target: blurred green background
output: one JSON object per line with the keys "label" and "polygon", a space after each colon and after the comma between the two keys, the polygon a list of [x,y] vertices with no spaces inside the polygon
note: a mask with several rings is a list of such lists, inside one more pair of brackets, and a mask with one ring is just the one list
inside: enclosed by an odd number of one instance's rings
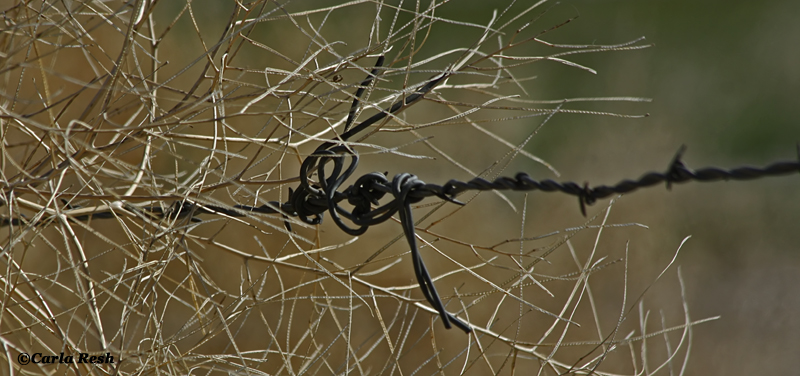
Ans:
{"label": "blurred green background", "polygon": [[[648,169],[661,170],[681,143],[689,147],[684,159],[689,167],[756,165],[797,157],[796,144],[800,139],[800,7],[797,1],[564,1],[551,12],[553,18],[579,16],[575,21],[544,38],[550,42],[615,44],[642,36],[656,45],[648,50],[582,56],[578,61],[598,70],[598,76],[574,72],[540,73],[534,84],[538,95],[554,98],[573,96],[639,96],[653,98],[653,102],[622,107],[627,110],[652,115],[642,120],[572,116],[555,119],[535,139],[530,149],[558,166],[567,179],[609,184],[625,177],[634,177]],[[651,253],[652,261],[662,266],[672,255],[666,251],[686,235],[692,235],[678,259],[688,286],[689,306],[695,318],[720,315],[722,319],[697,327],[689,374],[749,375],[756,374],[796,374],[795,360],[800,351],[800,321],[796,314],[800,309],[800,175],[752,182],[697,184],[674,187],[671,193],[657,188],[625,197],[616,209],[618,217],[646,224],[652,229],[630,237],[632,250]]]}

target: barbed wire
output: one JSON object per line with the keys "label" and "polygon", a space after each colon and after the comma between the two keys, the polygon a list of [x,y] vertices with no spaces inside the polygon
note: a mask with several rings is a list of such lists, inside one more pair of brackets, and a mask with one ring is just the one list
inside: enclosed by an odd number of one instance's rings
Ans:
{"label": "barbed wire", "polygon": [[[462,204],[456,197],[463,192],[498,190],[560,192],[578,197],[581,214],[586,215],[586,206],[615,194],[624,194],[663,183],[669,188],[674,184],[693,181],[708,182],[723,180],[751,180],[800,172],[800,145],[798,145],[798,160],[777,162],[764,167],[745,166],[729,169],[713,167],[691,170],[681,161],[687,147],[681,146],[665,172],[649,172],[634,180],[623,180],[614,185],[591,186],[587,183],[559,182],[552,180],[537,180],[522,171],[513,177],[500,177],[491,181],[478,177],[468,181],[450,180],[442,185],[425,183],[412,173],[399,173],[389,180],[386,173],[374,172],[363,175],[347,188],[340,190],[344,182],[353,176],[359,162],[359,154],[347,144],[347,140],[388,116],[396,114],[419,100],[450,76],[449,70],[439,74],[391,106],[351,128],[364,91],[378,75],[384,58],[380,55],[375,67],[357,89],[342,134],[335,139],[323,143],[303,161],[299,173],[300,185],[293,191],[290,187],[289,199],[285,202],[271,201],[261,206],[235,205],[231,207],[201,204],[188,199],[176,201],[170,207],[124,205],[123,208],[158,218],[185,219],[199,223],[198,214],[212,214],[246,218],[253,213],[278,214],[288,217],[296,217],[304,223],[314,225],[322,223],[326,211],[341,230],[350,235],[362,235],[369,227],[385,222],[397,213],[411,251],[415,275],[425,298],[439,314],[446,328],[457,327],[467,333],[471,331],[470,325],[446,311],[418,249],[411,205],[433,196],[457,204]],[[35,221],[21,217],[0,219],[0,226],[37,226],[51,222],[55,218],[48,216]],[[116,217],[110,209],[87,214],[69,216],[69,210],[62,212],[73,220],[80,221]],[[6,205],[14,188],[7,185],[0,206]],[[394,198],[389,202],[381,205],[380,201],[388,193]],[[312,183],[310,178],[316,168],[318,182]],[[345,200],[353,207],[349,210],[339,205]],[[66,209],[81,209],[64,201]],[[284,225],[291,231],[290,221],[286,220]],[[343,219],[350,221],[356,227],[350,227]],[[332,165],[331,172],[325,171],[328,164]]]}

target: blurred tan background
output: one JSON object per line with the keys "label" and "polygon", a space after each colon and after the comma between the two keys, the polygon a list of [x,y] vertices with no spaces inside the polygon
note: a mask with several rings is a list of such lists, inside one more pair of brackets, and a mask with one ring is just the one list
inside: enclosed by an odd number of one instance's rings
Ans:
{"label": "blurred tan background", "polygon": [[[541,37],[548,42],[568,44],[618,44],[644,36],[654,46],[645,50],[597,53],[570,57],[598,71],[597,75],[546,61],[520,69],[521,76],[537,76],[523,83],[525,90],[509,91],[526,99],[547,100],[582,97],[646,97],[653,102],[584,102],[564,104],[564,108],[650,116],[635,119],[596,115],[556,114],[524,148],[547,161],[562,174],[559,178],[540,165],[518,157],[501,175],[525,171],[537,178],[606,184],[665,168],[681,144],[689,146],[683,161],[690,167],[756,165],[797,158],[796,142],[800,142],[800,23],[800,3],[789,1],[743,2],[629,1],[561,1],[533,23],[533,30],[544,30],[573,18],[571,22]],[[623,257],[627,243],[630,254],[629,306],[669,262],[682,240],[691,235],[677,259],[685,282],[689,310],[693,320],[721,315],[721,319],[695,326],[687,374],[791,374],[796,371],[795,357],[800,351],[800,292],[800,175],[744,182],[677,185],[671,191],[657,186],[622,198],[612,207],[609,223],[638,223],[649,226],[606,229],[597,249],[611,259]],[[494,194],[483,194],[434,230],[478,245],[492,245],[521,235],[534,236],[581,225],[585,222],[573,197],[536,192],[507,194],[516,211]],[[422,129],[419,133],[473,171],[481,172],[509,151],[473,128],[454,125]],[[160,80],[177,74],[169,85],[186,90],[201,72],[203,62],[183,71],[204,49],[187,16],[174,23],[175,33],[161,45],[160,58],[171,62],[159,70]],[[364,155],[358,174],[370,171],[411,172],[432,183],[472,178],[443,159],[406,160],[395,155]],[[322,33],[328,39],[348,42],[339,50],[349,52],[365,46],[375,7],[364,5],[333,12]],[[200,246],[193,249],[208,278],[235,296],[245,283],[243,258]],[[645,296],[646,309],[652,310],[649,324],[659,328],[662,313],[670,325],[681,324],[683,312],[676,272],[673,268]],[[218,234],[218,240],[259,254],[262,240],[273,257],[288,241],[277,230],[267,235],[246,227],[208,220],[208,233]],[[402,231],[395,223],[375,227],[353,245],[326,255],[345,267],[357,264]],[[264,86],[263,67],[294,69],[293,65],[246,44],[234,65],[253,69],[248,73],[230,72],[226,77]],[[193,11],[207,46],[215,44],[234,2],[193,1]],[[420,51],[418,60],[443,50],[470,45],[480,34],[480,30],[438,24]],[[618,263],[595,288],[606,334],[619,314],[622,280]],[[283,33],[290,24],[277,22],[257,27],[250,37],[299,60],[309,41],[296,42]],[[487,1],[456,1],[441,7],[441,17],[483,24],[489,21],[493,8]],[[410,285],[410,295],[419,298],[407,254],[394,268],[368,280],[381,286]],[[543,116],[485,125],[491,130],[518,144],[543,120]],[[95,252],[94,275],[121,268],[122,258],[105,251],[106,244],[86,235],[88,252]],[[241,349],[263,349],[265,336],[255,318],[236,336]],[[189,303],[175,307],[164,319],[166,333],[178,332],[196,312]],[[462,332],[440,330],[436,321],[439,344],[452,345],[442,353],[454,356],[466,339]],[[424,103],[403,115],[421,122],[453,114]],[[186,4],[161,1],[155,25],[163,29]],[[390,148],[416,139],[406,133],[386,133],[367,140]],[[570,255],[562,248],[543,269],[553,275],[569,271]],[[329,221],[322,226],[320,245],[336,244],[348,239]],[[197,351],[232,353],[225,335],[217,335]],[[580,255],[590,252],[596,234],[587,230],[573,239]],[[100,27],[97,44],[113,46],[121,40],[120,32]],[[180,167],[191,169],[205,156],[202,150],[189,148],[176,153],[190,162]],[[420,344],[403,362],[430,362],[431,350]],[[435,275],[453,266],[430,252],[424,255]],[[121,324],[113,300],[105,310],[109,333]],[[265,120],[234,119],[230,122],[246,132],[259,129]],[[85,81],[93,77],[82,62],[73,67],[56,66]],[[449,295],[463,281],[445,279],[436,283],[441,295]],[[295,157],[281,161],[282,177],[293,176],[298,167]],[[520,46],[519,55],[553,53],[544,45]],[[527,298],[554,312],[561,307],[543,295]],[[452,247],[453,258],[472,263],[476,260],[461,247]],[[92,226],[125,239],[113,221]],[[401,151],[435,157],[429,149],[418,143]],[[330,2],[292,2],[286,11],[295,11]],[[173,160],[167,159],[153,162],[158,173],[170,173]],[[298,317],[320,307],[298,298]],[[475,319],[484,319],[493,307],[488,302],[474,309]],[[84,59],[78,50],[63,50],[60,61]],[[374,321],[362,311],[364,332],[378,332]],[[364,73],[352,70],[343,72],[345,82],[359,82]],[[107,67],[116,55],[110,48],[96,54]],[[402,240],[389,248],[384,256],[408,252]],[[276,320],[275,302],[258,307],[271,320]],[[163,108],[182,95],[161,90]],[[326,294],[348,294],[341,286],[329,281]],[[539,330],[540,318],[530,314],[525,327]],[[286,282],[312,278],[290,270]],[[498,282],[507,278],[495,269],[484,276]],[[284,189],[264,194],[269,199],[286,198]],[[589,216],[600,213],[607,199],[589,208]],[[264,295],[280,293],[282,287],[268,283]],[[268,111],[275,103],[267,100],[252,111]],[[186,271],[175,265],[170,271],[180,280]],[[197,330],[185,336],[185,342],[200,341]],[[269,268],[246,265],[255,276]],[[77,116],[81,107],[76,103],[65,116]],[[503,319],[517,320],[518,311],[507,311]],[[525,248],[550,244],[547,240],[526,243]],[[572,286],[553,287],[559,297]],[[635,309],[625,324],[636,326]],[[464,94],[463,100],[478,103],[483,100]],[[140,150],[123,156],[135,162]],[[36,92],[28,86],[23,92],[32,99]],[[277,156],[257,167],[265,171]],[[313,238],[313,231],[299,229],[301,235]],[[124,119],[131,107],[114,114]],[[44,271],[57,266],[36,264]],[[388,350],[382,347],[375,353],[383,356]],[[192,129],[204,133],[204,124]],[[433,68],[443,69],[445,59]],[[75,90],[67,82],[61,88]]]}

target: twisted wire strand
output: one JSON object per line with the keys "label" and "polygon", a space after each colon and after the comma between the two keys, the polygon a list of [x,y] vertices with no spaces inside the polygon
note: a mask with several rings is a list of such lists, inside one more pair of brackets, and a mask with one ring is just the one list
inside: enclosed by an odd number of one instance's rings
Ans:
{"label": "twisted wire strand", "polygon": [[[763,167],[743,166],[727,170],[716,167],[708,167],[695,170],[688,169],[680,159],[675,159],[666,172],[649,172],[635,180],[625,179],[612,186],[602,185],[591,187],[573,182],[557,182],[553,180],[537,180],[522,171],[513,177],[499,177],[492,181],[478,177],[468,181],[450,180],[442,185],[423,183],[408,192],[408,198],[418,200],[435,196],[460,205],[456,197],[463,192],[498,190],[556,192],[577,196],[585,214],[585,206],[615,194],[624,194],[665,182],[668,188],[677,183],[698,182],[710,182],[724,180],[745,181],[800,172],[800,161],[781,161]],[[301,189],[291,191],[289,200],[285,202],[272,201],[260,206],[236,205],[232,207],[203,204],[190,201],[176,201],[171,207],[151,206],[125,206],[158,218],[183,218],[200,214],[218,214],[235,217],[247,217],[250,213],[273,214],[285,214],[294,217],[304,217],[303,222],[310,224],[319,224],[325,212],[336,213],[361,226],[369,226],[382,223],[398,211],[389,209],[396,203],[392,202],[374,209],[367,209],[367,204],[378,205],[385,194],[392,192],[391,183],[382,172],[371,172],[358,178],[355,183],[341,191],[328,189],[328,194],[318,190],[316,195]],[[69,216],[75,220],[114,218],[110,210],[77,216]],[[22,218],[1,218],[0,226],[33,224],[28,219]],[[332,182],[338,183],[329,187],[339,187],[350,175],[341,173]],[[337,204],[346,200],[356,208],[352,213]],[[63,200],[66,209],[81,209],[79,205],[70,205]],[[360,235],[364,231],[349,229],[344,232]],[[357,165],[358,154],[350,154]],[[191,217],[193,221],[200,223],[201,219]],[[49,219],[43,218],[38,222],[45,223]],[[328,158],[335,161],[342,158]]]}
{"label": "twisted wire strand", "polygon": [[[201,204],[187,200],[174,202],[171,207],[128,205],[124,208],[155,218],[186,219],[199,223],[198,214],[213,214],[242,218],[257,213],[297,217],[302,222],[313,225],[322,223],[326,211],[341,230],[350,235],[362,235],[371,226],[383,223],[399,212],[401,225],[410,248],[415,274],[421,290],[426,299],[439,314],[445,327],[449,329],[454,325],[468,334],[471,330],[470,325],[447,312],[421,256],[417,244],[411,205],[432,196],[461,205],[456,197],[463,192],[497,190],[559,192],[578,197],[581,213],[586,216],[586,206],[615,194],[624,194],[662,183],[669,189],[672,184],[694,181],[705,182],[724,180],[749,180],[800,172],[800,145],[798,145],[798,160],[777,162],[761,168],[744,166],[728,170],[714,167],[691,170],[681,160],[686,147],[680,148],[665,172],[649,172],[634,180],[625,179],[612,186],[602,185],[592,187],[572,182],[558,182],[551,180],[536,180],[526,173],[519,173],[512,177],[500,177],[492,181],[477,177],[468,181],[451,180],[442,185],[428,184],[409,173],[399,173],[390,182],[384,173],[374,172],[362,175],[351,186],[340,190],[345,181],[352,177],[358,165],[359,159],[358,153],[345,144],[327,140],[303,161],[300,170],[300,183],[296,190],[290,189],[289,199],[285,202],[271,201],[261,206],[235,205],[231,207]],[[345,132],[337,138],[343,142],[381,120],[420,100],[451,74],[446,72],[436,76],[386,109],[351,128],[363,91],[378,74],[384,59],[381,55],[370,74],[361,84],[356,93],[345,124]],[[0,219],[0,226],[32,226],[45,225],[55,219],[53,215],[33,223],[25,217]],[[78,221],[115,217],[111,211],[68,217]],[[316,167],[319,182],[313,185],[308,178]],[[0,206],[6,204],[11,192],[4,192]],[[394,198],[381,205],[380,200],[389,193]],[[348,210],[339,204],[346,200],[352,209]],[[67,209],[80,208],[63,202]],[[356,227],[350,227],[343,219],[350,221]],[[332,164],[330,174],[325,168]],[[285,221],[287,229],[291,232],[291,226]]]}
{"label": "twisted wire strand", "polygon": [[[640,189],[663,183],[670,189],[672,184],[691,182],[710,182],[724,180],[751,180],[800,172],[800,161],[780,161],[764,167],[743,166],[728,170],[714,167],[691,170],[680,159],[686,147],[682,147],[665,172],[649,172],[635,180],[625,179],[614,185],[601,185],[592,187],[572,182],[557,182],[553,180],[536,180],[526,173],[521,172],[512,177],[500,177],[492,181],[478,177],[468,181],[451,180],[442,185],[424,183],[418,179],[414,180],[415,185],[407,194],[408,199],[415,202],[434,196],[460,204],[456,197],[463,192],[498,190],[560,192],[578,197],[584,216],[586,206],[615,194],[625,194]],[[382,223],[398,211],[396,207],[400,202],[396,200],[371,210],[369,204],[376,205],[385,194],[394,192],[392,184],[383,173],[374,172],[363,175],[352,185],[340,192],[333,189],[339,187],[358,164],[358,154],[348,154],[352,158],[350,167],[343,173],[343,158],[326,158],[325,162],[332,161],[335,169],[329,178],[323,168],[318,169],[322,181],[327,182],[322,192],[312,195],[297,190],[287,203],[274,202],[258,207],[239,205],[234,206],[244,211],[271,214],[279,213],[278,208],[292,215],[301,217],[320,216],[326,212],[330,212],[337,224],[342,223],[340,215],[361,226],[369,226]],[[352,213],[341,207],[339,203],[346,200],[356,208]],[[225,212],[235,216],[243,216],[240,212],[214,207],[215,211]],[[344,231],[355,235],[363,234],[363,230],[348,229]],[[393,181],[399,179],[408,174],[398,174]],[[329,151],[343,151],[337,148]]]}

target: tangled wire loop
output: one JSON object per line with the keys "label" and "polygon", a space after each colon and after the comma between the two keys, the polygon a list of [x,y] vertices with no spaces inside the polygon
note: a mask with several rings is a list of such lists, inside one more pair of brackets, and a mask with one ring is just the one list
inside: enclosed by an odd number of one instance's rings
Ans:
{"label": "tangled wire loop", "polygon": [[[438,312],[446,328],[451,328],[451,323],[467,333],[471,331],[469,325],[446,311],[418,249],[411,206],[426,197],[434,195],[449,201],[458,202],[437,186],[425,184],[414,175],[407,173],[397,174],[390,183],[383,173],[375,172],[361,176],[356,182],[341,193],[337,192],[341,186],[355,171],[359,158],[356,152],[344,146],[335,146],[328,148],[317,149],[314,154],[306,158],[301,167],[299,188],[290,195],[289,204],[283,207],[295,210],[291,213],[307,224],[320,224],[325,211],[329,212],[332,218],[339,228],[351,235],[359,235],[365,233],[370,226],[383,223],[398,212],[405,236],[411,250],[412,260],[417,280],[426,299]],[[316,164],[320,187],[310,185],[307,177]],[[380,201],[388,192],[395,198],[391,201],[380,206]],[[349,211],[338,204],[345,199],[353,206],[353,210]],[[342,217],[346,218],[358,227],[354,228],[350,227],[343,221]],[[328,176],[325,166],[329,163],[333,164],[333,169]],[[345,161],[348,157],[350,162],[345,170]]]}

